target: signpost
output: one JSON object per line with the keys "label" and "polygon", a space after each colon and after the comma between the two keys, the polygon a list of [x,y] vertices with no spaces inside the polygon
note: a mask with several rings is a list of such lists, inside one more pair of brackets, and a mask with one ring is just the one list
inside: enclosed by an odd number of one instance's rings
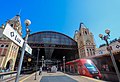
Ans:
{"label": "signpost", "polygon": [[[20,35],[8,24],[6,24],[6,26],[3,32],[4,35],[14,42],[19,46],[22,47],[24,42],[24,41]],[[25,51],[26,51],[30,54],[32,54],[32,50],[30,46],[27,44],[26,43]]]}
{"label": "signpost", "polygon": [[19,78],[21,70],[23,59],[25,51],[25,50],[29,53],[31,54],[32,53],[32,49],[28,46],[27,42],[28,36],[30,32],[29,28],[28,27],[31,23],[31,21],[27,19],[25,20],[26,28],[26,33],[25,40],[23,40],[21,36],[8,24],[6,24],[6,26],[3,32],[4,35],[14,42],[19,46],[22,47],[22,50],[20,58],[18,67],[17,72],[17,73],[16,77],[15,82],[19,82]]}
{"label": "signpost", "polygon": [[7,24],[3,32],[4,35],[14,42],[21,47],[23,46],[24,41],[20,35],[8,24]]}

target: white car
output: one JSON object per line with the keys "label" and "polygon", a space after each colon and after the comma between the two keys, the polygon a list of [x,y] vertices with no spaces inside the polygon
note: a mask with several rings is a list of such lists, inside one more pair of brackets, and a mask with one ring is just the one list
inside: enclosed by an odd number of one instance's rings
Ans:
{"label": "white car", "polygon": [[56,73],[57,71],[57,67],[56,66],[52,66],[51,68],[51,72],[52,72]]}

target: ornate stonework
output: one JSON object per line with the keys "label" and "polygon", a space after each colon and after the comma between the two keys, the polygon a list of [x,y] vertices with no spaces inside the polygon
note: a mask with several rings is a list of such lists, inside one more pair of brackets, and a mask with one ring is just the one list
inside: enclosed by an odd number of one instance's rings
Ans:
{"label": "ornate stonework", "polygon": [[88,27],[87,29],[83,23],[80,23],[80,27],[79,30],[75,31],[75,35],[74,38],[75,40],[78,44],[79,57],[81,58],[85,58],[89,56],[95,55],[95,46],[94,39],[92,34],[89,30]]}
{"label": "ornate stonework", "polygon": [[[14,68],[16,60],[18,54],[19,46],[17,45],[5,36],[3,35],[3,31],[5,27],[5,25],[2,25],[1,29],[0,27],[0,67],[6,69],[10,68],[8,69],[13,70],[14,70]],[[21,16],[17,15],[11,19],[6,22],[9,23],[11,26],[12,27],[21,35],[22,35],[21,30],[22,29],[21,24],[20,17]]]}

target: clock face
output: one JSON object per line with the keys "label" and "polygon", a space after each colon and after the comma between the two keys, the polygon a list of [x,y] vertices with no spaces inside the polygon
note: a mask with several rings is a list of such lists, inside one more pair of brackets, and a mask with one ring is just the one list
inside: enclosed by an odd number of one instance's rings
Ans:
{"label": "clock face", "polygon": [[31,60],[31,58],[28,58],[29,63]]}
{"label": "clock face", "polygon": [[83,42],[81,40],[79,44],[81,45],[79,46],[83,46]]}

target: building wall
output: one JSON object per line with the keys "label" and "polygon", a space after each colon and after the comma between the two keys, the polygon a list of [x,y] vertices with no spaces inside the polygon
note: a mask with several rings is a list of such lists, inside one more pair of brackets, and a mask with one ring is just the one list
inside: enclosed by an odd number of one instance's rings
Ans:
{"label": "building wall", "polygon": [[9,45],[9,42],[2,40],[0,40],[0,67],[3,67],[4,63],[4,60],[7,54],[6,53],[8,49],[7,45]]}
{"label": "building wall", "polygon": [[[105,54],[109,54],[109,51],[107,50],[107,46],[102,46],[104,47],[97,48],[95,53],[97,57],[98,56],[105,55]],[[112,45],[112,53],[115,53],[120,52],[120,43],[117,41],[110,44],[111,47]]]}
{"label": "building wall", "polygon": [[[3,68],[11,68],[9,69],[14,70],[14,67],[16,60],[18,54],[19,46],[17,45],[9,39],[4,35],[3,34],[3,33],[5,26],[3,23],[0,29],[0,67]],[[6,24],[10,24],[11,27],[15,30],[16,30],[17,33],[21,35],[22,35],[21,29],[22,30],[21,24],[20,17],[21,16],[17,15],[16,16],[6,22]]]}
{"label": "building wall", "polygon": [[6,68],[8,62],[10,62],[10,66],[11,70],[14,70],[14,66],[16,61],[16,59],[18,52],[19,47],[14,43],[10,41],[1,40],[0,43],[1,46],[4,46],[2,47],[0,47],[1,52],[0,50],[0,57],[1,55],[0,60],[0,67],[5,68]]}
{"label": "building wall", "polygon": [[[115,68],[113,66],[109,52],[107,49],[107,46],[103,46],[101,47],[97,49],[96,48],[95,56],[92,57],[92,59],[98,58],[97,59],[99,58],[101,60],[100,64],[97,65],[98,67],[102,69],[102,66],[106,64],[107,65],[108,65],[110,71],[114,71],[113,69],[111,70],[111,68]],[[117,41],[114,42],[109,45],[112,47],[112,51],[111,49],[112,53],[113,54],[118,66],[120,66],[120,43]],[[101,64],[101,68],[100,66]],[[99,62],[99,61],[98,60],[98,62]],[[110,64],[110,62],[111,62],[111,63]],[[119,69],[120,69],[120,68],[119,67]]]}

